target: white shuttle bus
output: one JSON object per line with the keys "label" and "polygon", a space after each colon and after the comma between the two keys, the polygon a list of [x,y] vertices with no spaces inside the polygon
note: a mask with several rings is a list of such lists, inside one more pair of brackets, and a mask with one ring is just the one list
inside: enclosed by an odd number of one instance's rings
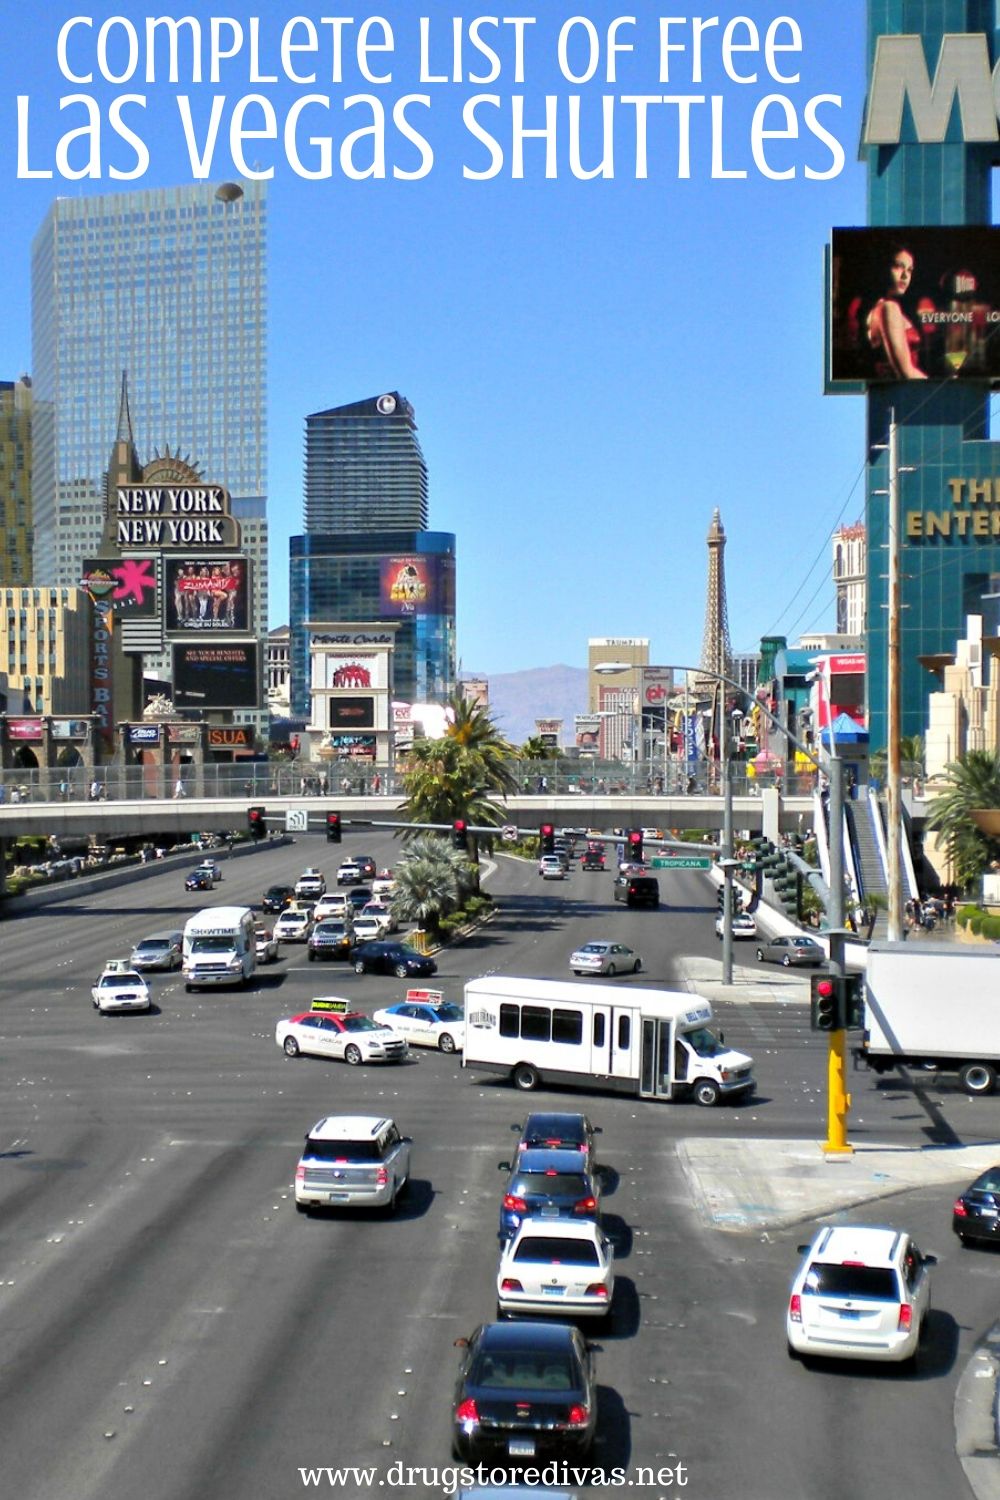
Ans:
{"label": "white shuttle bus", "polygon": [[245,985],[254,974],[256,967],[256,941],[253,911],[245,907],[218,906],[203,909],[189,919],[184,929],[182,968],[186,991],[208,987]]}
{"label": "white shuttle bus", "polygon": [[753,1058],[727,1048],[710,1028],[712,1013],[709,1003],[695,995],[637,987],[497,976],[472,980],[465,985],[466,1032],[462,1064],[464,1068],[507,1075],[516,1087],[527,1091],[548,1083],[573,1085],[661,1100],[690,1098],[707,1107],[722,1099],[753,1094]]}

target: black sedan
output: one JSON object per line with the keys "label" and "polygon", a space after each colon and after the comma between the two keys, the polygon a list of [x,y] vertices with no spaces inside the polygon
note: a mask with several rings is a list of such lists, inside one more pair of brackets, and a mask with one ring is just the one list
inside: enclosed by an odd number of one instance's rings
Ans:
{"label": "black sedan", "polygon": [[594,1161],[594,1135],[601,1132],[599,1127],[594,1127],[586,1115],[578,1113],[540,1111],[529,1113],[523,1125],[513,1124],[512,1130],[520,1132],[517,1150],[546,1149],[580,1151],[582,1165],[591,1169]]}
{"label": "black sedan", "polygon": [[432,976],[438,969],[433,958],[423,955],[407,944],[389,941],[373,941],[361,944],[353,951],[354,971],[359,974],[370,972],[395,975],[400,978]]}
{"label": "black sedan", "polygon": [[986,1170],[967,1187],[956,1200],[953,1206],[952,1228],[965,1247],[974,1242],[991,1242],[1000,1243],[1000,1164]]}
{"label": "black sedan", "polygon": [[214,884],[212,877],[206,872],[196,870],[187,876],[185,882],[185,891],[196,891],[200,892],[213,890]]}
{"label": "black sedan", "polygon": [[597,1400],[591,1348],[577,1329],[568,1325],[522,1320],[481,1325],[470,1338],[455,1341],[463,1355],[454,1397],[452,1446],[455,1457],[467,1463],[501,1463],[583,1457],[591,1448],[596,1430]]}
{"label": "black sedan", "polygon": [[364,879],[371,879],[375,877],[377,868],[376,863],[372,856],[365,854],[359,854],[354,856],[354,860],[361,872]]}
{"label": "black sedan", "polygon": [[295,899],[294,887],[287,885],[273,885],[264,892],[261,903],[262,909],[266,912],[279,913]]}

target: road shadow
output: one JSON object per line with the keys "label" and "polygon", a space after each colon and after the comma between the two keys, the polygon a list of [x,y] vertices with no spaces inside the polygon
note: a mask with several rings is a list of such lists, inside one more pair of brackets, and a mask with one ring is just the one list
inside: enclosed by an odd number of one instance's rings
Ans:
{"label": "road shadow", "polygon": [[616,1262],[629,1258],[632,1252],[633,1244],[633,1235],[631,1227],[620,1215],[603,1213],[601,1219],[603,1228],[614,1249]]}
{"label": "road shadow", "polygon": [[616,1276],[612,1304],[603,1334],[607,1339],[622,1340],[637,1337],[641,1324],[641,1308],[639,1296],[632,1278]]}
{"label": "road shadow", "polygon": [[940,1379],[952,1372],[958,1355],[960,1330],[953,1316],[945,1310],[932,1309],[927,1316],[915,1363],[883,1362],[869,1360],[833,1359],[826,1360],[812,1357],[800,1357],[800,1363],[811,1372],[839,1379],[878,1381],[928,1381]]}
{"label": "road shadow", "polygon": [[411,1178],[398,1196],[395,1209],[391,1212],[386,1208],[345,1205],[309,1205],[300,1216],[304,1221],[329,1222],[339,1220],[347,1220],[356,1222],[387,1223],[421,1219],[427,1214],[433,1202],[435,1194],[432,1185],[428,1180]]}

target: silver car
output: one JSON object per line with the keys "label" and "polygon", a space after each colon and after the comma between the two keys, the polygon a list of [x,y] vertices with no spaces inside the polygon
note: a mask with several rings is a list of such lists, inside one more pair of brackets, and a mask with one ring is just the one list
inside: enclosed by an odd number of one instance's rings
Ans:
{"label": "silver car", "polygon": [[643,967],[640,955],[624,945],[607,941],[595,940],[587,943],[570,955],[569,966],[576,975],[595,974],[614,976],[618,973],[639,973]]}
{"label": "silver car", "polygon": [[826,955],[822,946],[812,939],[804,936],[779,936],[759,945],[756,950],[757,960],[779,963],[786,967],[797,966],[817,967],[825,963]]}

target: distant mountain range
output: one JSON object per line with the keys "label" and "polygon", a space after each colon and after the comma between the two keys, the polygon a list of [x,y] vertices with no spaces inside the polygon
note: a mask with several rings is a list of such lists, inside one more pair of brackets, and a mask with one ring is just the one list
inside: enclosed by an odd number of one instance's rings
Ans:
{"label": "distant mountain range", "polygon": [[519,745],[536,733],[535,720],[539,718],[563,719],[561,745],[574,744],[574,717],[587,711],[587,670],[560,664],[517,672],[492,674],[465,671],[462,675],[469,678],[482,677],[489,682],[490,711],[500,730],[511,743]]}

